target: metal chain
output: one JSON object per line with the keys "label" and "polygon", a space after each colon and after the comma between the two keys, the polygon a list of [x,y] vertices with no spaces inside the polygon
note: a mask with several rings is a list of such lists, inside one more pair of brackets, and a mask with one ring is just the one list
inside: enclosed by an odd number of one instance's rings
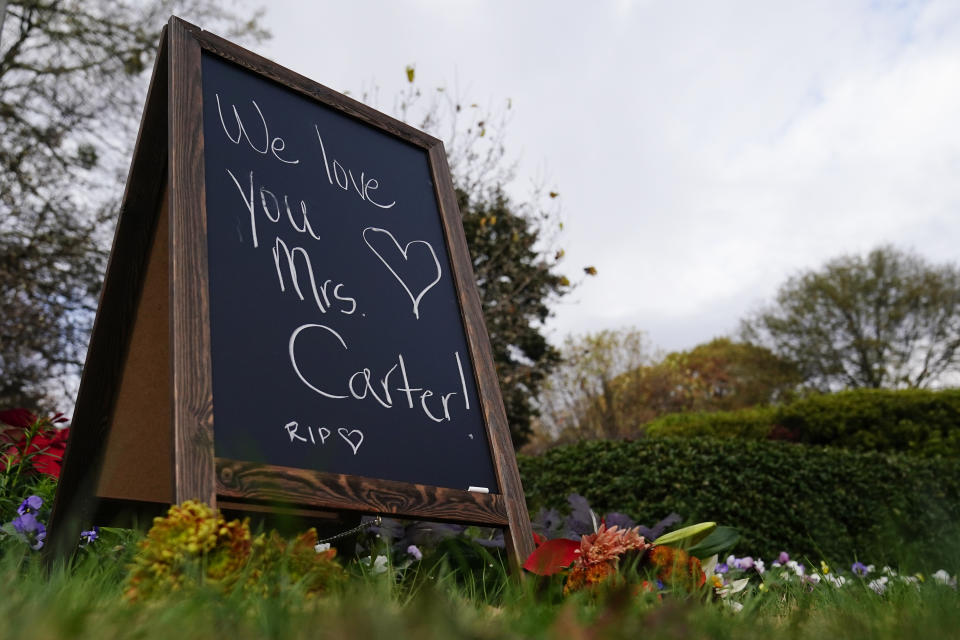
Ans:
{"label": "metal chain", "polygon": [[375,520],[361,524],[353,528],[330,537],[318,541],[318,544],[323,544],[347,537],[359,532],[372,526],[380,526],[382,522],[381,516],[377,514]]}

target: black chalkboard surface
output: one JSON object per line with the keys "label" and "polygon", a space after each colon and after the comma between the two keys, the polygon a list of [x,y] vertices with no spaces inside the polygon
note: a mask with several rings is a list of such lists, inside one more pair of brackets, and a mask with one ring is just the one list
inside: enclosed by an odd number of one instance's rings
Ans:
{"label": "black chalkboard surface", "polygon": [[213,396],[216,457],[462,489],[476,486],[498,491],[491,460],[426,152],[206,52],[202,61]]}

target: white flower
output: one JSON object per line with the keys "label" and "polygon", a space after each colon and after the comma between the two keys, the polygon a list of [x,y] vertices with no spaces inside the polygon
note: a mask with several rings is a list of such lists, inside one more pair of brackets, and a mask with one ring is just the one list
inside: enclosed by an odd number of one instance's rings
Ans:
{"label": "white flower", "polygon": [[846,580],[844,577],[833,573],[829,573],[824,575],[824,579],[831,584],[837,588],[841,587],[845,584]]}
{"label": "white flower", "polygon": [[819,574],[813,573],[805,577],[806,581],[814,585],[820,584],[821,577]]}
{"label": "white flower", "polygon": [[317,553],[321,553],[326,551],[331,548],[331,543],[318,543],[314,548]]}
{"label": "white flower", "polygon": [[707,559],[703,561],[701,567],[704,573],[707,578],[715,574],[715,570],[717,566],[718,562],[718,557],[716,553]]}
{"label": "white flower", "polygon": [[957,588],[957,577],[952,578],[945,570],[941,569],[934,573],[932,576],[935,582],[942,585],[950,586],[955,589]]}
{"label": "white flower", "polygon": [[371,560],[370,556],[365,557],[360,560],[361,564],[366,566],[371,566],[372,574],[380,574],[386,572],[388,565],[388,561],[386,557],[387,556],[379,555],[373,560],[372,567],[371,564]]}
{"label": "white flower", "polygon": [[882,572],[886,575],[890,577],[894,577],[897,576],[897,572],[892,568],[889,566],[885,566],[882,568]]}
{"label": "white flower", "polygon": [[732,554],[727,557],[726,562],[727,566],[733,568],[739,568],[736,557]]}
{"label": "white flower", "polygon": [[765,565],[761,558],[754,561],[754,568],[759,574],[763,574],[765,571]]}
{"label": "white flower", "polygon": [[743,608],[744,604],[734,601],[726,601],[728,607],[735,612],[740,612]]}
{"label": "white flower", "polygon": [[868,587],[874,591],[878,594],[882,595],[885,591],[889,580],[887,576],[882,576],[878,578],[873,580],[868,583]]}
{"label": "white flower", "polygon": [[919,589],[919,579],[915,576],[901,576],[901,580],[905,583],[914,585],[915,587]]}
{"label": "white flower", "polygon": [[749,578],[744,578],[733,581],[721,588],[717,588],[716,592],[721,598],[725,598],[731,594],[739,592],[745,589],[749,583]]}

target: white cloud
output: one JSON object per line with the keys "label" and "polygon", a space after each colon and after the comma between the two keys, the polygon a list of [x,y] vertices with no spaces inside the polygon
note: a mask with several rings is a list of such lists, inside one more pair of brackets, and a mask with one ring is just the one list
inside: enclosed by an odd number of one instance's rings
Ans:
{"label": "white cloud", "polygon": [[522,169],[529,174],[545,167],[563,197],[569,272],[594,263],[600,271],[574,294],[579,305],[563,304],[553,325],[556,334],[636,324],[672,347],[691,346],[729,329],[757,301],[769,298],[786,276],[844,252],[864,251],[884,241],[911,247],[933,260],[953,260],[960,235],[960,82],[960,4],[950,0],[923,2],[632,2],[441,2],[342,3],[295,14],[289,1],[273,4],[267,17],[276,36],[268,55],[327,85],[355,92],[376,80],[385,103],[403,83],[403,66],[414,62],[425,85],[454,84],[479,101],[513,98],[515,116],[506,142],[523,157]]}

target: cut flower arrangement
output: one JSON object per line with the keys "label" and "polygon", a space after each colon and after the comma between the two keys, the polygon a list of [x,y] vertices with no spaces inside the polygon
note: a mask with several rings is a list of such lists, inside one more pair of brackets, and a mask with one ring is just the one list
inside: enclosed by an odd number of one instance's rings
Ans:
{"label": "cut flower arrangement", "polygon": [[560,576],[563,581],[563,595],[603,587],[630,585],[635,593],[657,593],[658,599],[664,595],[701,594],[723,602],[736,612],[744,607],[738,600],[747,595],[801,588],[805,590],[854,588],[858,586],[882,596],[890,590],[906,586],[915,587],[928,580],[937,585],[957,590],[957,577],[942,569],[928,576],[919,573],[905,575],[888,566],[878,568],[855,561],[848,570],[832,568],[825,560],[809,567],[783,551],[772,561],[729,555],[721,562],[718,551],[734,547],[739,537],[735,530],[708,522],[689,526],[660,536],[648,543],[639,533],[641,527],[623,528],[602,522],[594,533],[582,535],[580,540],[565,538],[546,539],[534,533],[536,548],[523,565],[526,571],[541,576]]}
{"label": "cut flower arrangement", "polygon": [[626,583],[632,584],[638,592],[682,591],[694,593],[704,586],[707,577],[699,556],[711,551],[719,544],[726,545],[736,541],[736,534],[728,528],[719,528],[712,522],[696,524],[661,536],[649,543],[640,533],[640,527],[624,528],[602,522],[596,531],[582,536],[579,541],[565,538],[547,540],[535,533],[536,550],[524,562],[524,570],[543,576],[562,575],[564,583],[563,590],[564,594],[604,585],[609,586]]}

